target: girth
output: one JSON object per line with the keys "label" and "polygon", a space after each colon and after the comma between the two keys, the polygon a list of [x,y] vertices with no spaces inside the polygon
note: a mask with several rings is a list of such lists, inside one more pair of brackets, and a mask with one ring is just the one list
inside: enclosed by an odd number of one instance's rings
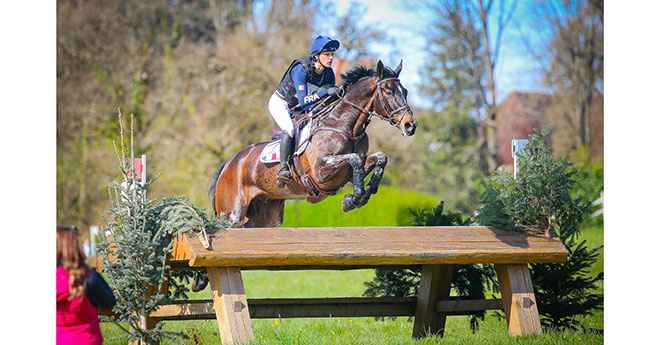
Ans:
{"label": "girth", "polygon": [[[298,176],[300,184],[304,186],[307,191],[310,195],[315,197],[320,196],[329,196],[336,195],[339,190],[350,180],[352,174],[347,174],[345,179],[335,190],[327,190],[320,188],[310,175],[307,173],[301,163],[298,155],[294,155],[292,159],[293,163],[292,169],[294,178]],[[346,131],[328,127],[317,128],[313,133],[310,134],[310,138],[317,132],[326,130],[336,132],[349,139],[353,146],[351,152],[353,152],[358,142],[363,139],[366,134],[366,131],[362,131],[360,135],[354,137],[352,134]]]}

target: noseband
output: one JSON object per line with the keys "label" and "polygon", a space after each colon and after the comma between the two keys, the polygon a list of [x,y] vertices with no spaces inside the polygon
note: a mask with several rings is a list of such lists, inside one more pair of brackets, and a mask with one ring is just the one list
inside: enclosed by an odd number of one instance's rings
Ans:
{"label": "noseband", "polygon": [[382,90],[382,85],[388,81],[394,81],[400,84],[400,80],[397,78],[387,78],[379,81],[371,101],[367,104],[371,104],[370,108],[376,108],[373,99],[377,95],[381,105],[387,114],[387,116],[383,116],[374,110],[368,110],[346,99],[342,96],[338,95],[340,99],[364,113],[368,114],[367,123],[370,122],[372,116],[375,116],[383,120],[400,129],[400,124],[403,118],[403,116],[396,121],[395,115],[401,112],[406,111],[412,112],[408,104],[393,110],[390,110],[391,108],[390,104],[384,98]]}

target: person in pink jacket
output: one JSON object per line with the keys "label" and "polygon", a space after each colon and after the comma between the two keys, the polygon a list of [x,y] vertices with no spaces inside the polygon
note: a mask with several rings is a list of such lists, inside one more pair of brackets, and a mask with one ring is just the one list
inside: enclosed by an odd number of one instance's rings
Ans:
{"label": "person in pink jacket", "polygon": [[103,340],[99,324],[97,307],[108,309],[114,305],[115,301],[114,294],[100,274],[94,270],[89,269],[85,262],[86,258],[79,241],[78,229],[74,226],[57,228],[57,262],[56,285],[57,296],[56,303],[56,344],[61,345],[75,344],[80,345],[101,345]]}

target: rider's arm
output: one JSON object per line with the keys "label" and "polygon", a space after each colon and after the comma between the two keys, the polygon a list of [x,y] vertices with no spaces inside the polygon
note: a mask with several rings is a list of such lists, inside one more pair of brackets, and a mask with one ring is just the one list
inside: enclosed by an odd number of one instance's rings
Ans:
{"label": "rider's arm", "polygon": [[308,94],[308,90],[306,81],[307,79],[307,75],[302,65],[296,65],[291,71],[291,76],[295,86],[300,107],[304,110],[308,110],[313,107],[313,105],[322,99],[327,95],[327,89],[322,89],[315,93]]}

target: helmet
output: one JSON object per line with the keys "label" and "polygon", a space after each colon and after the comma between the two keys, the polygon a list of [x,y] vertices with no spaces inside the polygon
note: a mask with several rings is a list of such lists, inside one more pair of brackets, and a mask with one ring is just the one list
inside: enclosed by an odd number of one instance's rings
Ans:
{"label": "helmet", "polygon": [[324,36],[317,36],[312,42],[310,46],[310,56],[314,56],[321,52],[326,51],[336,51],[340,47],[340,43],[336,40],[331,39],[330,37]]}

